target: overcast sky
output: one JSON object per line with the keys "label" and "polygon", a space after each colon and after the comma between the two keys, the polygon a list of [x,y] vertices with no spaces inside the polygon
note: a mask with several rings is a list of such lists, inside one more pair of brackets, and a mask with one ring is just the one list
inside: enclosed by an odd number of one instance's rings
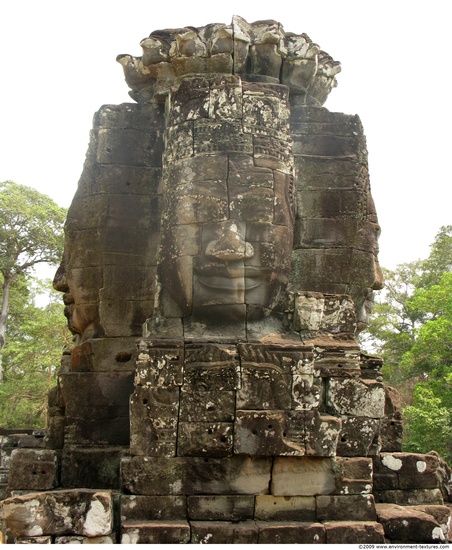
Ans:
{"label": "overcast sky", "polygon": [[380,264],[391,269],[399,263],[427,257],[430,245],[441,225],[452,224],[451,197],[452,117],[450,107],[450,18],[448,1],[362,0],[282,1],[249,0],[162,2],[147,0],[77,0],[3,0],[0,5],[0,51],[2,57],[0,87],[0,181],[9,180],[35,188],[49,195],[60,205],[69,206],[82,170],[94,112],[103,104],[117,104],[130,101],[121,66],[115,61],[117,54],[141,55],[140,40],[157,29],[231,22],[232,14],[240,15],[250,22],[262,19],[277,19],[287,32],[304,33],[343,65],[336,87],[325,104],[329,110],[359,115],[363,123],[368,143],[371,184],[382,230],[380,241]]}

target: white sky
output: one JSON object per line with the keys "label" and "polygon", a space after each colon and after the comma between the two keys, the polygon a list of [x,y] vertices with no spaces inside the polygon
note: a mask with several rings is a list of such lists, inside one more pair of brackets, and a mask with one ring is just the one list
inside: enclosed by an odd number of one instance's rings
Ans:
{"label": "white sky", "polygon": [[3,0],[0,4],[0,182],[8,179],[37,189],[49,195],[60,205],[69,206],[82,170],[94,113],[102,104],[130,102],[121,67],[115,60],[117,54],[141,55],[140,40],[159,28],[200,26],[215,22],[230,23],[233,15],[240,15],[250,22],[262,19],[277,19],[288,32],[304,33],[342,64],[337,86],[325,104],[329,110],[360,115],[367,137],[372,190],[382,228],[380,243],[380,264],[391,269],[399,263],[427,257],[429,246],[441,225],[452,224],[451,199],[452,116],[450,106],[450,17],[447,0],[414,1],[396,0],[306,0],[302,1],[230,0],[179,2],[140,0],[77,0]]}

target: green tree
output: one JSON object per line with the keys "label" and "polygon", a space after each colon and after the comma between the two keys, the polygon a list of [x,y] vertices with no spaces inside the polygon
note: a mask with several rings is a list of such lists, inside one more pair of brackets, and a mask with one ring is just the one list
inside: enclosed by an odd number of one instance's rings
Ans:
{"label": "green tree", "polygon": [[398,265],[395,270],[383,269],[385,281],[385,288],[376,298],[368,329],[360,337],[361,344],[369,353],[373,353],[382,357],[384,361],[383,372],[388,383],[395,385],[400,384],[407,376],[400,367],[401,358],[414,344],[417,330],[425,319],[425,312],[409,301],[415,291],[421,271],[422,262],[416,261]]}
{"label": "green tree", "polygon": [[[20,307],[16,311],[16,301],[11,300],[9,333],[8,342],[4,349],[4,381],[0,386],[0,426],[7,428],[35,428],[44,427],[48,389],[55,385],[55,377],[64,347],[70,345],[71,335],[67,328],[66,321],[63,315],[60,297],[51,287],[51,281],[42,282],[28,279],[26,300],[21,293]],[[35,305],[37,298],[46,295],[48,303],[41,307]],[[15,297],[15,287],[10,296]]]}
{"label": "green tree", "polygon": [[17,184],[11,181],[0,182],[0,270],[2,289],[0,315],[0,383],[3,379],[2,352],[6,343],[6,336],[8,321],[8,313],[10,302],[11,286],[22,276],[30,272],[35,265],[42,263],[57,264],[61,258],[63,246],[63,225],[66,214],[66,209],[60,207],[50,198],[29,187]]}
{"label": "green tree", "polygon": [[422,273],[417,283],[416,287],[427,289],[434,285],[439,284],[443,273],[452,271],[452,225],[447,226],[442,226],[435,237],[434,241],[431,246],[429,257],[422,262]]}
{"label": "green tree", "polygon": [[[413,405],[405,407],[403,413],[405,421],[404,436],[404,451],[410,452],[425,453],[435,449],[447,462],[452,463],[452,411],[436,393],[434,389],[427,383],[420,383],[415,386]],[[448,376],[448,390],[442,389],[442,394],[448,393],[449,402],[452,397],[452,369]]]}
{"label": "green tree", "polygon": [[440,367],[447,367],[452,365],[452,272],[444,272],[439,283],[427,289],[422,288],[417,289],[409,301],[413,308],[423,311],[427,319],[417,331],[416,338],[411,348],[402,357],[401,364],[411,375],[427,375]]}

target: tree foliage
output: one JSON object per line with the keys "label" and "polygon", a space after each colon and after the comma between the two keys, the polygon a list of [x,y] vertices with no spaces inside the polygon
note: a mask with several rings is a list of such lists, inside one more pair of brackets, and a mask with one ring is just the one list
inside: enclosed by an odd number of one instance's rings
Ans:
{"label": "tree foliage", "polygon": [[5,347],[10,300],[11,286],[22,276],[30,272],[33,267],[41,263],[57,264],[61,258],[63,246],[63,225],[66,214],[66,209],[60,207],[50,198],[29,187],[17,184],[11,181],[0,182],[0,272],[2,287],[0,318],[0,383],[2,379],[2,357],[1,350]]}
{"label": "tree foliage", "polygon": [[[21,284],[20,293],[16,287],[11,294],[9,334],[8,342],[3,351],[4,367],[4,380],[0,387],[0,426],[7,428],[37,428],[44,427],[48,390],[55,385],[56,375],[64,348],[70,345],[71,336],[68,330],[62,309],[61,299],[58,293],[52,289],[50,280],[41,282],[28,278]],[[36,305],[37,300],[43,300],[44,294],[47,303],[41,307]]]}

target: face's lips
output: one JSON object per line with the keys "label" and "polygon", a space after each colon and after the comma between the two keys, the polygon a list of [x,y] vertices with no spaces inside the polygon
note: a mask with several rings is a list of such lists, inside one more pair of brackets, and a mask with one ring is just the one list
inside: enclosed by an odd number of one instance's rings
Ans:
{"label": "face's lips", "polygon": [[263,284],[267,279],[269,270],[251,266],[230,267],[223,265],[210,265],[194,269],[197,276],[197,282],[204,287],[214,290],[227,291],[229,290],[234,291],[253,290]]}
{"label": "face's lips", "polygon": [[68,306],[75,303],[74,299],[71,293],[70,292],[66,292],[63,296],[63,303]]}

